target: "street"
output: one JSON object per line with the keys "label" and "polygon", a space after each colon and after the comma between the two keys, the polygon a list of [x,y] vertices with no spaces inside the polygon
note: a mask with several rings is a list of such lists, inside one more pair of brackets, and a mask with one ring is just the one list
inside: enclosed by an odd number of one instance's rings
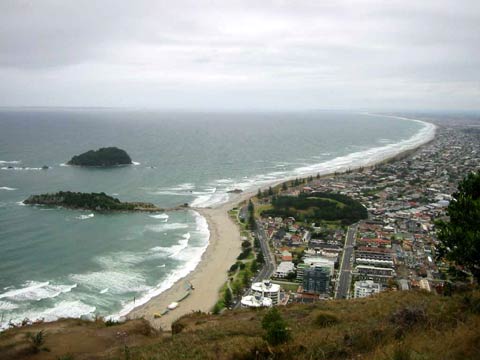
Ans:
{"label": "street", "polygon": [[339,299],[343,299],[347,298],[349,293],[351,282],[351,267],[355,241],[355,236],[357,228],[357,224],[353,224],[348,228],[343,253],[341,265],[339,271],[339,276],[336,291],[335,298]]}

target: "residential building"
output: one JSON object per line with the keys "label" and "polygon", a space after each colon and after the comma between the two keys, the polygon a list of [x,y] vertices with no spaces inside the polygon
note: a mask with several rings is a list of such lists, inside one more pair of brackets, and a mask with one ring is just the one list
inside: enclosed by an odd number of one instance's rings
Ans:
{"label": "residential building", "polygon": [[354,298],[362,298],[367,297],[380,292],[381,290],[381,285],[378,283],[376,283],[371,280],[366,280],[362,281],[356,281],[354,285]]}

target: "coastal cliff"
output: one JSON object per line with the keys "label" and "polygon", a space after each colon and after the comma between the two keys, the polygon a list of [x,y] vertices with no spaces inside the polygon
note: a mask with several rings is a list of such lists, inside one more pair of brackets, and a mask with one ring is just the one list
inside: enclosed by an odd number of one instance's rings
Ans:
{"label": "coastal cliff", "polygon": [[106,148],[101,148],[97,150],[90,150],[86,152],[79,155],[73,156],[71,160],[66,164],[70,165],[90,167],[106,167],[122,165],[128,165],[132,164],[132,160],[125,150],[120,149],[115,147],[108,147]]}
{"label": "coastal cliff", "polygon": [[48,194],[32,195],[22,203],[32,205],[60,206],[71,209],[91,210],[100,211],[140,211],[153,212],[164,211],[164,209],[158,207],[151,203],[139,202],[122,202],[118,199],[105,194],[106,193],[85,193],[65,191],[61,191],[53,194]]}

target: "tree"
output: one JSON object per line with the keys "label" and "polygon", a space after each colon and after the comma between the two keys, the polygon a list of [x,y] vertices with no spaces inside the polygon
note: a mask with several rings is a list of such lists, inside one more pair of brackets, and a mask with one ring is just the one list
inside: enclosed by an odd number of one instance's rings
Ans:
{"label": "tree", "polygon": [[282,182],[282,190],[285,191],[288,189],[287,184],[285,181],[283,184]]}
{"label": "tree", "polygon": [[262,198],[262,194],[261,189],[258,189],[257,196],[258,199]]}
{"label": "tree", "polygon": [[255,258],[251,263],[250,265],[250,269],[253,274],[254,274],[258,271],[259,267],[258,263]]}
{"label": "tree", "polygon": [[256,259],[257,263],[262,264],[265,262],[263,253],[260,250],[257,254]]}
{"label": "tree", "polygon": [[249,240],[244,240],[241,245],[242,249],[245,249],[251,247],[251,244]]}
{"label": "tree", "polygon": [[232,303],[232,295],[230,289],[227,288],[225,291],[224,296],[224,303],[227,308],[231,307]]}
{"label": "tree", "polygon": [[271,345],[275,345],[287,342],[290,338],[290,334],[287,328],[287,324],[275,306],[266,313],[262,320],[262,329],[266,330],[266,334],[265,338]]}
{"label": "tree", "polygon": [[274,194],[273,191],[272,187],[270,186],[268,189],[268,195],[271,196]]}
{"label": "tree", "polygon": [[240,281],[235,281],[232,285],[232,290],[235,296],[236,297],[238,298],[242,293],[243,289],[242,284],[241,285]]}
{"label": "tree", "polygon": [[286,275],[286,279],[290,281],[294,281],[297,277],[297,276],[296,272],[290,272]]}
{"label": "tree", "polygon": [[437,233],[440,243],[438,247],[438,257],[453,261],[469,270],[478,282],[480,279],[480,172],[468,174],[458,186],[458,191],[453,194],[453,199],[450,203],[447,209],[447,214],[450,218],[449,222],[440,221],[436,224],[438,229]]}
{"label": "tree", "polygon": [[254,230],[256,229],[256,225],[255,218],[253,213],[252,212],[249,216],[248,223],[248,228],[253,231]]}
{"label": "tree", "polygon": [[255,212],[254,211],[254,206],[252,201],[250,200],[249,199],[248,207],[248,211],[251,213]]}
{"label": "tree", "polygon": [[250,281],[248,271],[245,271],[242,276],[242,280],[241,278],[242,284],[245,288],[246,287],[248,286]]}

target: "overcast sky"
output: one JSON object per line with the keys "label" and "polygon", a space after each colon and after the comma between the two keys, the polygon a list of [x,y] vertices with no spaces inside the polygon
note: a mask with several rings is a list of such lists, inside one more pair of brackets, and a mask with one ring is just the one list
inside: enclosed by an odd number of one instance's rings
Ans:
{"label": "overcast sky", "polygon": [[480,109],[480,0],[369,0],[255,1],[111,0],[0,0],[0,106],[107,106],[192,109],[381,109],[387,110],[444,109]]}

